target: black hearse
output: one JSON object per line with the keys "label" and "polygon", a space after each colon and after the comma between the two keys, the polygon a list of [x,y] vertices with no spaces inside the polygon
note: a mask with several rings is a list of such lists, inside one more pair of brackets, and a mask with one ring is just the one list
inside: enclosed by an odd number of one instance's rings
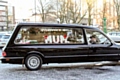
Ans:
{"label": "black hearse", "polygon": [[[120,58],[120,46],[115,43],[100,30],[97,28],[92,27],[88,26],[79,25],[73,24],[56,24],[36,23],[19,23],[15,28],[11,37],[9,41],[5,47],[4,47],[2,52],[3,58],[1,59],[2,63],[22,64],[25,64],[26,68],[30,70],[38,70],[41,66],[42,64],[53,63],[59,63],[78,62],[85,62],[104,61],[118,61]],[[97,42],[92,42],[91,40],[95,41]]]}

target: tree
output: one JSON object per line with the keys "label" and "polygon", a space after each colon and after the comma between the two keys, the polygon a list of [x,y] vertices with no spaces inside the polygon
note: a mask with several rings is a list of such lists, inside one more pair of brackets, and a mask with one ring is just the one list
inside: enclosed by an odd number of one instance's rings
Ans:
{"label": "tree", "polygon": [[[107,29],[112,29],[112,28],[117,26],[115,26],[116,22],[116,16],[115,12],[116,14],[115,10],[113,0],[112,1],[110,0],[111,1],[105,0],[103,0],[101,4],[100,3],[101,7],[100,8],[97,4],[98,7],[95,12],[97,14],[94,16],[98,16],[96,18],[96,22],[100,24],[98,25],[101,25],[103,30],[105,31],[103,32],[107,32]],[[103,20],[107,19],[106,20],[106,21]]]}
{"label": "tree", "polygon": [[[38,0],[39,6],[38,4],[37,9],[41,15],[42,21],[43,22],[45,22],[47,14],[49,14],[51,12],[49,11],[53,9],[53,4],[52,6],[48,0]],[[35,14],[36,14],[36,13],[35,12]]]}
{"label": "tree", "polygon": [[117,15],[117,20],[118,28],[120,31],[120,0],[113,0],[114,2]]}
{"label": "tree", "polygon": [[81,6],[78,5],[82,4],[76,0],[74,0],[74,3],[73,0],[69,0],[68,3],[68,12],[69,12],[68,16],[72,16],[70,18],[71,21],[72,19],[73,23],[75,23],[79,24],[86,14],[87,12],[87,11],[86,9],[83,15],[81,15]]}
{"label": "tree", "polygon": [[93,13],[91,12],[94,10],[92,10],[94,6],[94,4],[96,0],[86,0],[87,5],[88,9],[88,25],[91,25],[91,22]]}
{"label": "tree", "polygon": [[80,24],[81,20],[83,19],[86,14],[87,10],[85,11],[83,15],[81,15],[81,8],[80,3],[81,5],[80,1],[76,0],[72,1],[74,0],[58,0],[59,2],[58,7],[58,11],[57,9],[58,13],[58,18],[60,19],[60,23],[71,23],[71,20],[73,24],[74,23]]}

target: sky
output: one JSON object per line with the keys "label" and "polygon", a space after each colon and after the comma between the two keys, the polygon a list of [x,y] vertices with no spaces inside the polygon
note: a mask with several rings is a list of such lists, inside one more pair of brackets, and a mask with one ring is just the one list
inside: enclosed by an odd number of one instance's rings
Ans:
{"label": "sky", "polygon": [[15,15],[16,19],[21,19],[26,18],[32,14],[32,10],[30,10],[34,8],[34,3],[35,5],[34,0],[5,0],[8,1],[9,5],[14,6],[15,6]]}

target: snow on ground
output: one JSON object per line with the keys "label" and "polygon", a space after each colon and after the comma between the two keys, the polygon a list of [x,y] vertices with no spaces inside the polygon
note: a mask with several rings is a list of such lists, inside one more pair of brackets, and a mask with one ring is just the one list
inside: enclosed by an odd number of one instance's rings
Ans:
{"label": "snow on ground", "polygon": [[[46,65],[48,64],[43,65],[41,69],[36,71],[30,71],[26,69],[26,68],[21,65],[11,64],[1,64],[0,62],[0,72],[1,70],[0,76],[0,80],[120,80],[120,75],[119,77],[120,72],[120,68],[119,64],[118,66],[100,66],[100,62],[99,64],[99,66],[94,64],[98,63],[96,62],[92,63],[72,63],[56,64],[52,64]],[[101,62],[102,63],[110,63],[108,62]]]}

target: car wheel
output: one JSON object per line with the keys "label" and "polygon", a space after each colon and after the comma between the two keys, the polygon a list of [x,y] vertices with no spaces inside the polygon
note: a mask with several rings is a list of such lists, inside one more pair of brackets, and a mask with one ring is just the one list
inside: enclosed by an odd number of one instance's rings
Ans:
{"label": "car wheel", "polygon": [[27,56],[25,60],[25,65],[28,70],[36,70],[40,69],[40,68],[42,64],[42,59],[39,55],[35,54],[31,54]]}

